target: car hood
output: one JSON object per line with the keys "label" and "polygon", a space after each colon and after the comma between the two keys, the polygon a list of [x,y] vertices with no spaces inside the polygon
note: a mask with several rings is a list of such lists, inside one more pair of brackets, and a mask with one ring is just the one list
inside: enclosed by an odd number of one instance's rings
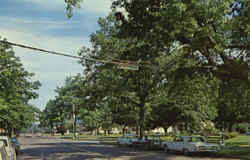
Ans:
{"label": "car hood", "polygon": [[198,147],[201,146],[211,147],[215,146],[218,147],[218,145],[216,144],[210,144],[203,142],[193,142],[190,144],[192,144]]}

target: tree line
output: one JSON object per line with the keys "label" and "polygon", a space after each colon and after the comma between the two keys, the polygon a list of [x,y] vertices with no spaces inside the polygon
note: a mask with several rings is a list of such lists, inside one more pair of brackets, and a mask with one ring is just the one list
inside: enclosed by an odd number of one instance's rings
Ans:
{"label": "tree line", "polygon": [[36,91],[41,85],[39,81],[32,81],[31,78],[35,75],[27,71],[20,60],[21,59],[14,54],[13,48],[9,45],[4,43],[0,43],[0,128],[3,129],[10,137],[14,134],[18,134],[19,132],[31,127],[36,120],[35,118],[41,111],[37,108],[29,104],[29,100],[34,99],[38,97]]}
{"label": "tree line", "polygon": [[[48,125],[60,124],[61,128],[65,127],[66,122],[72,118],[72,105],[76,106],[74,114],[90,131],[101,127],[107,131],[114,126],[127,127],[134,127],[140,136],[143,136],[145,130],[160,127],[166,129],[171,126],[180,126],[186,130],[199,131],[204,124],[213,122],[218,129],[232,131],[234,124],[250,121],[250,40],[249,14],[250,2],[246,1],[223,0],[219,1],[195,0],[174,0],[170,1],[158,0],[129,1],[125,0],[115,0],[112,5],[112,11],[107,17],[98,19],[99,29],[90,36],[91,48],[83,47],[78,54],[83,57],[113,61],[125,63],[119,66],[107,63],[98,63],[86,60],[78,61],[83,66],[84,72],[75,76],[66,78],[65,85],[56,89],[57,97],[48,103],[43,113],[43,120],[44,126]],[[117,8],[123,8],[124,12],[118,12]],[[134,66],[138,67],[138,70],[129,70]]]}

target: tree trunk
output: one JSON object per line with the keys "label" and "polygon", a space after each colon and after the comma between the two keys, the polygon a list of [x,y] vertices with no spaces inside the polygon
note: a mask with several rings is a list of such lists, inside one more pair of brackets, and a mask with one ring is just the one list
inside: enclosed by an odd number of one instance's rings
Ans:
{"label": "tree trunk", "polygon": [[12,135],[12,128],[10,127],[8,127],[8,136],[11,137]]}
{"label": "tree trunk", "polygon": [[99,135],[99,127],[97,127],[96,130],[96,135]]}
{"label": "tree trunk", "polygon": [[104,134],[107,135],[108,135],[108,133],[106,129],[104,129]]}
{"label": "tree trunk", "polygon": [[228,127],[228,131],[231,132],[232,132],[233,124],[232,122],[229,122]]}
{"label": "tree trunk", "polygon": [[122,134],[125,135],[126,127],[126,125],[124,125],[122,130]]}
{"label": "tree trunk", "polygon": [[52,136],[54,135],[53,130],[53,126],[54,125],[50,124],[50,128],[51,128],[50,132]]}
{"label": "tree trunk", "polygon": [[144,103],[142,103],[140,107],[139,114],[139,133],[141,135],[139,135],[141,139],[144,135],[144,127],[145,113]]}
{"label": "tree trunk", "polygon": [[138,137],[139,133],[139,124],[137,124],[136,127],[136,134]]}
{"label": "tree trunk", "polygon": [[167,131],[169,127],[163,127],[165,136],[167,136],[168,132],[167,134]]}

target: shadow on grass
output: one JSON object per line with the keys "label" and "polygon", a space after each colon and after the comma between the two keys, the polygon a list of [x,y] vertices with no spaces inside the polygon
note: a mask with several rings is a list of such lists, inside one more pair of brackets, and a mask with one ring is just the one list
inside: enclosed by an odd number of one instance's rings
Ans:
{"label": "shadow on grass", "polygon": [[228,157],[232,157],[239,158],[246,160],[250,160],[250,146],[241,146],[231,145],[233,146],[229,146],[225,148],[218,153],[218,156]]}
{"label": "shadow on grass", "polygon": [[227,141],[226,146],[236,146],[249,145],[250,147],[250,144],[247,142],[228,142]]}

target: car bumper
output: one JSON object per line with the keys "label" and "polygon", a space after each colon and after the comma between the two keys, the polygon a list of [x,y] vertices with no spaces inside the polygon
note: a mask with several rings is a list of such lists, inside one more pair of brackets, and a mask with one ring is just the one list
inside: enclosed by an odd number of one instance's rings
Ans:
{"label": "car bumper", "polygon": [[189,152],[197,153],[210,152],[214,153],[218,152],[218,150],[206,149],[202,150],[198,150],[192,151]]}

